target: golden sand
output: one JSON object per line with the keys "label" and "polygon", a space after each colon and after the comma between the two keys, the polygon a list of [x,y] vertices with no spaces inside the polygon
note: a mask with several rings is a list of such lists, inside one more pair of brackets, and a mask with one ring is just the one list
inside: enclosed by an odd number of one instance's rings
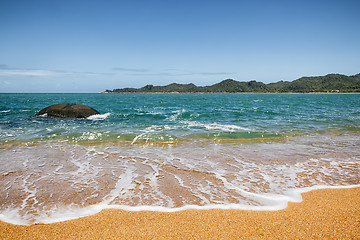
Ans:
{"label": "golden sand", "polygon": [[328,189],[312,191],[303,194],[303,203],[290,203],[286,209],[278,211],[253,211],[231,210],[189,210],[173,213],[151,212],[147,211],[141,212],[131,212],[120,210],[105,210],[95,215],[79,219],[51,224],[39,224],[28,226],[21,226],[0,222],[0,239],[360,239],[360,188],[352,188],[348,189]]}

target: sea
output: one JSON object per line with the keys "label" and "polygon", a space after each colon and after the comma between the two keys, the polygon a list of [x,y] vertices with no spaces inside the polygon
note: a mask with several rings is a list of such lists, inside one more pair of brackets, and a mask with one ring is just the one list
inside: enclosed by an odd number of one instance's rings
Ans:
{"label": "sea", "polygon": [[[95,93],[91,94],[0,94],[0,221],[22,225],[64,221],[94,214],[109,208],[137,211],[156,211],[171,212],[189,209],[216,209],[277,210],[286,208],[288,202],[302,202],[301,193],[315,189],[360,187],[360,94],[283,94],[177,93],[122,93],[116,94]],[[56,103],[75,103],[87,105],[101,112],[86,119],[62,119],[33,116],[41,109]]]}

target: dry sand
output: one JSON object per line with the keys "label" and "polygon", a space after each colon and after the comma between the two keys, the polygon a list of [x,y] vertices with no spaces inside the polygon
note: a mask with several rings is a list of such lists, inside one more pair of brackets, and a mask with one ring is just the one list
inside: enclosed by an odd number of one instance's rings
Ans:
{"label": "dry sand", "polygon": [[352,188],[350,189],[328,189],[312,191],[303,194],[304,201],[300,203],[290,203],[286,209],[278,211],[251,211],[229,210],[190,210],[172,213],[151,212],[147,211],[141,212],[131,212],[120,210],[105,210],[95,215],[74,220],[51,224],[39,224],[28,226],[21,226],[0,222],[0,239],[360,239],[360,188]]}

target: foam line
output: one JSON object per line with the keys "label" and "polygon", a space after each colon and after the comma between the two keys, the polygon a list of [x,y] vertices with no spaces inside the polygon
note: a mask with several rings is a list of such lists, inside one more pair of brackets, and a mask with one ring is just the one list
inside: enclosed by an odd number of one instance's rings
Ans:
{"label": "foam line", "polygon": [[97,204],[82,208],[71,208],[71,207],[60,209],[49,216],[43,215],[38,218],[36,222],[30,222],[20,217],[16,209],[6,210],[0,215],[0,220],[6,222],[17,225],[29,225],[33,223],[44,223],[46,224],[76,219],[96,214],[105,209],[119,209],[127,211],[150,211],[165,212],[169,213],[193,209],[198,210],[203,210],[220,209],[227,210],[232,209],[236,210],[259,211],[275,211],[285,209],[289,202],[301,202],[302,200],[301,194],[309,191],[323,189],[336,189],[360,187],[360,184],[356,185],[342,186],[315,186],[298,189],[294,189],[287,192],[290,196],[288,202],[283,200],[287,198],[282,198],[278,203],[268,206],[252,206],[241,204],[210,204],[202,206],[196,205],[188,205],[176,208],[172,208],[157,206],[132,206],[109,204],[112,198]]}

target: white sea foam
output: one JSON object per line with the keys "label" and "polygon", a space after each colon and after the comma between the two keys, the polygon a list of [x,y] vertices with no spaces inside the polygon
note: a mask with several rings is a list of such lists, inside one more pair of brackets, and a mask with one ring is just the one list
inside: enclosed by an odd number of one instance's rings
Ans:
{"label": "white sea foam", "polygon": [[196,121],[181,121],[179,122],[190,128],[199,127],[204,128],[210,130],[218,130],[227,132],[244,131],[251,131],[251,129],[235,125],[228,124],[230,125],[214,123],[207,124]]}
{"label": "white sea foam", "polygon": [[176,121],[180,115],[186,112],[186,110],[184,109],[180,109],[182,110],[176,110],[171,112],[174,113],[174,114],[168,117],[167,120],[172,121]]}
{"label": "white sea foam", "polygon": [[28,225],[36,223],[42,223],[47,224],[71,220],[93,215],[105,209],[118,209],[128,211],[145,211],[166,212],[170,213],[175,212],[194,209],[195,210],[204,210],[219,209],[228,210],[232,209],[236,210],[259,211],[278,211],[286,208],[289,202],[294,202],[298,203],[302,202],[302,198],[301,194],[304,193],[315,190],[326,189],[344,189],[360,187],[360,184],[356,185],[340,186],[316,186],[292,190],[287,192],[283,196],[279,195],[277,200],[275,196],[273,197],[275,201],[272,205],[264,206],[251,206],[243,204],[209,204],[200,206],[198,205],[187,205],[175,208],[158,206],[150,206],[146,205],[134,206],[109,204],[107,200],[96,204],[81,208],[72,206],[64,207],[50,213],[39,215],[36,221],[28,220],[21,217],[18,213],[18,209],[7,209],[0,214],[0,221],[7,222],[16,225]]}
{"label": "white sea foam", "polygon": [[[3,166],[0,180],[1,194],[4,200],[0,202],[0,220],[16,224],[49,223],[77,218],[94,214],[106,208],[116,208],[131,211],[155,211],[172,212],[190,209],[232,209],[255,210],[277,210],[285,208],[289,202],[301,202],[301,193],[312,190],[326,188],[360,187],[360,156],[358,152],[358,144],[360,136],[308,136],[293,138],[286,142],[250,144],[215,144],[199,141],[178,143],[176,147],[151,147],[140,145],[121,145],[113,144],[89,146],[74,145],[56,142],[36,145],[31,147],[21,146],[13,146],[7,151],[1,151],[1,159],[12,159]],[[151,131],[160,126],[153,126],[146,131]],[[91,132],[87,132],[86,137],[92,137]],[[61,186],[61,193],[57,186]],[[52,199],[47,202],[43,199]]]}
{"label": "white sea foam", "polygon": [[112,114],[110,113],[106,113],[104,114],[96,114],[88,117],[87,119],[90,120],[105,120],[107,118]]}
{"label": "white sea foam", "polygon": [[103,136],[103,134],[99,132],[84,132],[80,137],[74,138],[75,142],[81,141],[92,140],[101,140]]}
{"label": "white sea foam", "polygon": [[133,140],[131,144],[133,144],[138,140],[142,138],[142,137],[146,135],[146,133],[142,133],[142,134],[137,135]]}
{"label": "white sea foam", "polygon": [[250,129],[239,126],[233,125],[226,125],[214,123],[212,124],[206,124],[203,126],[207,129],[211,130],[215,130],[230,131],[230,132],[235,131],[239,131],[237,130],[244,131],[249,131]]}
{"label": "white sea foam", "polygon": [[19,215],[19,211],[20,209],[13,208],[11,209],[9,208],[2,211],[1,210],[0,216],[0,220],[4,222],[6,222],[17,225],[29,225],[30,223],[30,222]]}
{"label": "white sea foam", "polygon": [[[168,125],[153,125],[149,127],[148,127],[143,130],[143,133],[141,133],[134,137],[134,138],[131,144],[133,144],[139,140],[145,140],[146,143],[153,138],[152,137],[152,136],[148,134],[156,133],[154,134],[164,131],[170,130],[174,128],[175,127],[171,127]],[[158,138],[160,139],[158,140],[164,140],[163,136],[160,135]],[[170,135],[166,135],[169,137],[169,140],[173,140],[173,139]]]}

